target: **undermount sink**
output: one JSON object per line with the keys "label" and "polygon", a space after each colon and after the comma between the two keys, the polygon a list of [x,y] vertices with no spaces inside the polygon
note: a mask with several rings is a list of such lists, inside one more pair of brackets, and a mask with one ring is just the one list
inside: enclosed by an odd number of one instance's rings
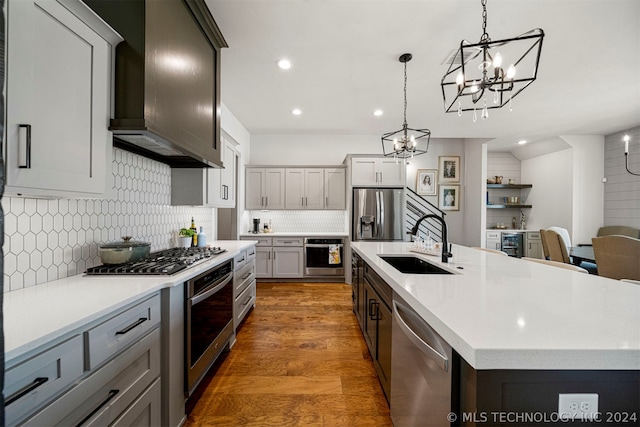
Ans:
{"label": "undermount sink", "polygon": [[454,274],[446,270],[436,266],[417,257],[413,256],[388,256],[380,255],[381,259],[388,263],[402,273],[409,274]]}

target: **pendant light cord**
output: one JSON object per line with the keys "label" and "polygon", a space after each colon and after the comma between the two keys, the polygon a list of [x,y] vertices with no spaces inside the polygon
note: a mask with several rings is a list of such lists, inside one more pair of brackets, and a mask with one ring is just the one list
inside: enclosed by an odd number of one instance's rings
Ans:
{"label": "pendant light cord", "polygon": [[404,65],[404,118],[403,127],[405,130],[405,135],[406,137],[407,120],[406,116],[407,116],[407,67],[407,62],[405,62]]}
{"label": "pendant light cord", "polygon": [[480,42],[490,42],[490,39],[488,34],[486,30],[487,22],[487,13],[486,6],[487,0],[481,0],[481,3],[483,8],[483,12],[482,16],[483,20],[483,26],[482,24],[483,33],[481,37]]}

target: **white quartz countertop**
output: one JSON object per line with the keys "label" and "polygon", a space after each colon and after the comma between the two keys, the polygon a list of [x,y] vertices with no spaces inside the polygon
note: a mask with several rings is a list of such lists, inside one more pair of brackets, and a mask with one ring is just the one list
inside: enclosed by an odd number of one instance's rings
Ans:
{"label": "white quartz countertop", "polygon": [[81,274],[4,294],[3,313],[4,317],[5,360],[11,360],[64,335],[117,309],[166,287],[176,286],[208,269],[231,259],[245,249],[255,244],[256,241],[242,240],[244,241],[212,241],[209,245],[222,247],[228,251],[172,276],[92,276]]}
{"label": "white quartz countertop", "polygon": [[475,369],[585,369],[640,370],[640,286],[469,248],[453,245],[453,257],[448,264],[442,263],[439,256],[430,256],[409,252],[455,273],[451,275],[414,275],[401,273],[379,257],[380,254],[407,254],[410,244],[405,242],[354,242],[350,245],[365,261]]}
{"label": "white quartz countertop", "polygon": [[264,233],[262,232],[257,234],[249,233],[243,233],[239,236],[243,238],[250,237],[280,237],[284,236],[297,237],[347,237],[349,236],[348,232],[274,232]]}

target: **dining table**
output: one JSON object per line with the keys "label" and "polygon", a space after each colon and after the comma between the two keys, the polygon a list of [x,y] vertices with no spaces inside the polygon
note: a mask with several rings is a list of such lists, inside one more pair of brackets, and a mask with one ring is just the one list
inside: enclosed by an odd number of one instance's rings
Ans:
{"label": "dining table", "polygon": [[584,261],[592,263],[595,263],[595,257],[593,247],[592,245],[583,245],[579,246],[574,246],[570,247],[569,254],[573,264],[578,266]]}

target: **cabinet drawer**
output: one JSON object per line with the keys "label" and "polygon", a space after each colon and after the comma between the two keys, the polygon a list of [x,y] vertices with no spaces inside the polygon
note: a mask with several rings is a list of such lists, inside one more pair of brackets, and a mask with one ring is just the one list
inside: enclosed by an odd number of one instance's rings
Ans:
{"label": "cabinet drawer", "polygon": [[25,426],[59,426],[81,425],[85,426],[100,425],[108,425],[125,411],[148,386],[160,375],[160,329],[155,330],[121,354],[81,382],[75,387],[26,422]]}
{"label": "cabinet drawer", "polygon": [[255,262],[252,262],[247,265],[240,271],[235,273],[234,280],[234,295],[240,295],[245,288],[255,279]]}
{"label": "cabinet drawer", "polygon": [[490,232],[486,232],[486,239],[499,239],[500,237],[500,232],[496,231],[492,231]]}
{"label": "cabinet drawer", "polygon": [[49,400],[65,389],[83,374],[83,355],[82,338],[79,334],[72,338],[29,359],[7,369],[5,373],[5,416],[7,425],[12,425]]}
{"label": "cabinet drawer", "polygon": [[291,237],[289,238],[273,238],[273,246],[303,246],[303,238]]}
{"label": "cabinet drawer", "polygon": [[256,237],[241,237],[240,240],[250,240],[257,241],[256,246],[272,246],[272,237],[259,237],[259,235],[256,235]]}
{"label": "cabinet drawer", "polygon": [[247,262],[249,262],[253,260],[255,260],[256,254],[256,248],[252,246],[252,247],[246,250],[247,256]]}
{"label": "cabinet drawer", "polygon": [[541,237],[540,232],[527,232],[527,239],[530,240],[541,240]]}
{"label": "cabinet drawer", "polygon": [[246,264],[247,260],[247,255],[246,251],[241,251],[238,255],[234,257],[234,271],[238,271],[242,269]]}
{"label": "cabinet drawer", "polygon": [[117,420],[110,425],[111,427],[126,426],[131,426],[152,427],[159,426],[161,422],[161,388],[160,379],[157,379]]}
{"label": "cabinet drawer", "polygon": [[236,328],[244,318],[254,304],[255,303],[256,293],[255,279],[250,282],[250,284],[235,301],[234,310],[234,324]]}
{"label": "cabinet drawer", "polygon": [[85,370],[92,370],[124,348],[137,341],[160,322],[160,296],[155,296],[132,307],[99,325],[85,332],[86,355]]}

